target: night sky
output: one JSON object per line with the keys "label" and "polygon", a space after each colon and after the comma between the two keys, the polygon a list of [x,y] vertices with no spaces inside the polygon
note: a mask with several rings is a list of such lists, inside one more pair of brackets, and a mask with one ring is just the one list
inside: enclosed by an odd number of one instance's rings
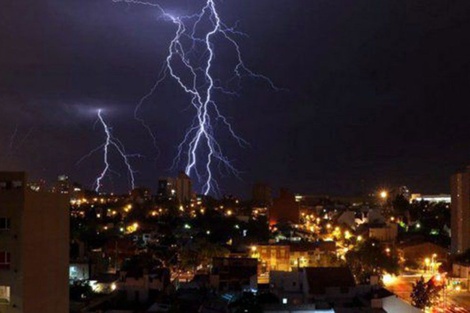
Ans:
{"label": "night sky", "polygon": [[[266,181],[274,187],[287,186],[293,191],[314,194],[355,194],[383,187],[406,185],[415,193],[449,192],[449,177],[457,169],[470,163],[470,5],[467,1],[417,0],[370,1],[301,0],[217,0],[220,15],[229,26],[239,21],[239,29],[250,36],[238,38],[246,63],[252,70],[270,77],[275,84],[286,90],[276,91],[263,81],[248,78],[241,81],[237,97],[218,97],[219,108],[230,120],[238,134],[251,144],[243,148],[221,130],[219,140],[227,154],[241,173],[241,180],[229,175],[219,179],[221,192],[248,196],[254,181]],[[96,109],[102,108],[106,119],[129,152],[142,153],[145,157],[132,160],[137,170],[137,183],[155,189],[159,177],[175,175],[178,170],[170,169],[177,147],[194,117],[187,98],[170,78],[145,103],[140,111],[156,134],[158,149],[154,147],[148,133],[132,116],[136,104],[151,88],[164,60],[176,26],[161,19],[155,9],[103,0],[59,0],[29,1],[5,1],[0,11],[0,170],[28,170],[31,179],[45,178],[50,181],[60,174],[65,174],[89,187],[104,165],[99,152],[77,165],[77,160],[104,141],[104,131],[96,124]],[[175,14],[194,13],[204,3],[197,0],[162,0],[160,4]],[[114,171],[123,173],[107,180],[103,190],[121,192],[126,191],[127,183],[122,164],[117,157],[112,157]],[[216,61],[223,63],[230,55],[223,50]]]}

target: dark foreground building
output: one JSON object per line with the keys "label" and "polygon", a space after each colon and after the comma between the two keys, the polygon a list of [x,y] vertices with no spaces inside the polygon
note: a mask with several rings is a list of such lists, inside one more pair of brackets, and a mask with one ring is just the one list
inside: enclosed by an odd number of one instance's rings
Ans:
{"label": "dark foreground building", "polygon": [[68,197],[62,194],[43,192],[36,192],[27,187],[26,175],[22,172],[0,172],[0,313],[65,313],[69,311],[68,273],[69,253],[69,216]]}
{"label": "dark foreground building", "polygon": [[451,253],[455,254],[464,252],[470,248],[470,165],[465,170],[452,175],[451,180]]}

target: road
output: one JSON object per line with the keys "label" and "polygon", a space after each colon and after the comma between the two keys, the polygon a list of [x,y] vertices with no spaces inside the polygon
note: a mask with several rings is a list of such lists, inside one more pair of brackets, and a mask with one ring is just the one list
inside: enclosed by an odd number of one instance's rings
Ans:
{"label": "road", "polygon": [[[442,301],[440,305],[432,310],[432,312],[439,313],[470,313],[470,292],[465,290],[459,291],[446,289],[442,296]],[[409,274],[403,274],[385,283],[385,287],[390,291],[394,293],[399,297],[410,303],[411,301],[410,295],[412,290],[413,283],[423,275],[426,281],[431,278],[431,274],[411,273]]]}

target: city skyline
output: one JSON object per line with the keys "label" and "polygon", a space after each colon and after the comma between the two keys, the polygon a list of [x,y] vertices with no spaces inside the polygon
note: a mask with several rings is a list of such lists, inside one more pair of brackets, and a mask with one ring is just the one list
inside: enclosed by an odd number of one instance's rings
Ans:
{"label": "city skyline", "polygon": [[[239,39],[246,63],[253,69],[270,77],[283,91],[273,90],[256,81],[242,81],[239,98],[225,97],[222,102],[223,113],[228,117],[241,137],[250,144],[242,149],[223,134],[221,141],[240,173],[241,179],[231,176],[220,181],[222,193],[247,194],[254,182],[266,181],[276,190],[283,185],[300,192],[355,194],[377,187],[405,185],[424,193],[449,192],[449,176],[468,163],[470,148],[466,140],[468,113],[462,108],[468,101],[468,51],[465,34],[470,28],[464,17],[469,8],[465,4],[449,7],[437,1],[430,2],[424,11],[417,3],[406,4],[399,2],[370,3],[284,2],[257,1],[255,5],[247,1],[244,5],[232,2],[217,3],[228,26],[239,22],[239,29],[250,36]],[[147,157],[135,161],[137,186],[156,186],[159,177],[174,176],[181,168],[169,171],[177,147],[192,117],[185,95],[176,90],[174,83],[167,81],[142,109],[156,135],[158,148],[154,148],[146,130],[133,119],[133,111],[140,98],[148,92],[154,82],[175,27],[157,19],[157,11],[144,7],[119,5],[112,2],[78,4],[67,1],[52,1],[48,7],[35,3],[15,3],[5,8],[0,37],[5,44],[0,54],[0,116],[0,141],[2,170],[27,170],[33,179],[44,178],[52,182],[62,172],[87,186],[91,185],[102,167],[102,157],[97,155],[76,167],[76,161],[103,142],[102,133],[93,127],[97,109],[102,108],[114,132],[132,153],[141,153]],[[170,5],[168,9],[182,14],[194,11],[200,4],[181,1]],[[119,192],[126,190],[126,178],[117,176],[103,190]],[[121,172],[122,163],[113,169]]]}

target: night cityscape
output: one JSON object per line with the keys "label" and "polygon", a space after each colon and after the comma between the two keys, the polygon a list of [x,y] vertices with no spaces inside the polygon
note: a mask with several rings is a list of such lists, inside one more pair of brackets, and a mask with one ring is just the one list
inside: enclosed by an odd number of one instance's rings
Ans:
{"label": "night cityscape", "polygon": [[5,2],[0,13],[0,313],[154,313],[369,313],[470,312],[470,122],[470,4],[465,1],[412,0],[408,1],[282,0],[147,0],[29,1]]}

